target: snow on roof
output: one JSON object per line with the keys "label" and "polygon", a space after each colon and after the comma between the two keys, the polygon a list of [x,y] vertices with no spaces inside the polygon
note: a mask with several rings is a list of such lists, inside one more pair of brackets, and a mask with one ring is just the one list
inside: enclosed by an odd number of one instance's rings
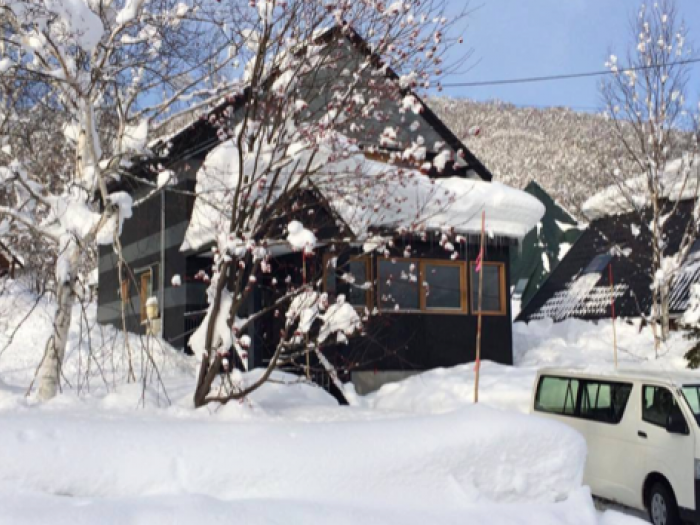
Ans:
{"label": "snow on roof", "polygon": [[[249,154],[243,168],[250,181],[251,200],[269,192],[279,192],[266,186],[262,171],[269,166],[279,166],[281,174],[277,181],[277,188],[284,187],[285,183],[297,176],[295,166],[304,166],[311,159],[309,187],[319,191],[330,207],[361,240],[374,228],[416,231],[449,227],[460,233],[480,233],[482,211],[486,212],[486,230],[489,235],[521,239],[535,226],[546,211],[541,202],[525,192],[497,183],[458,178],[432,179],[418,170],[403,168],[368,159],[355,147],[345,143],[344,156],[330,160],[337,155],[337,135],[333,146],[322,145],[312,156],[311,149],[300,145],[284,158],[271,147],[264,146],[260,158]],[[232,139],[220,144],[210,152],[197,174],[197,198],[181,250],[198,249],[216,240],[219,232],[227,232],[233,194],[239,182],[237,147]]]}
{"label": "snow on roof", "polygon": [[[649,204],[646,174],[626,180],[620,185],[616,184],[609,186],[591,197],[583,204],[582,209],[587,218],[592,220],[611,215],[615,215],[630,212],[637,208],[643,208]],[[675,201],[693,199],[698,196],[700,177],[700,158],[692,159],[677,159],[668,163],[664,172],[660,177],[662,193],[661,197]]]}

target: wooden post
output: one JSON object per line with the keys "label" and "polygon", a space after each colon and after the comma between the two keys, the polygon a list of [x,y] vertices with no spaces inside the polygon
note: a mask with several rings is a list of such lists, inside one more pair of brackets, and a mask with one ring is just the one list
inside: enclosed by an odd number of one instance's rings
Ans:
{"label": "wooden post", "polygon": [[485,231],[485,210],[482,214],[481,236],[480,240],[479,261],[477,267],[479,271],[478,298],[478,322],[477,327],[476,350],[475,373],[474,403],[478,403],[480,368],[481,339],[482,325],[482,302],[483,280],[483,261],[484,253]]}
{"label": "wooden post", "polygon": [[[309,336],[307,332],[305,335],[305,341],[306,349],[305,347],[306,357],[306,374],[307,380],[311,380],[310,367],[310,361],[309,340]],[[306,262],[306,248],[303,249],[302,256],[302,262],[303,266],[302,271],[303,281],[304,287],[307,283]]]}
{"label": "wooden post", "polygon": [[617,342],[616,337],[615,314],[615,306],[614,287],[612,265],[612,261],[609,265],[609,279],[610,283],[611,303],[612,324],[613,338],[614,362],[614,366],[617,371],[618,365],[618,361]]}

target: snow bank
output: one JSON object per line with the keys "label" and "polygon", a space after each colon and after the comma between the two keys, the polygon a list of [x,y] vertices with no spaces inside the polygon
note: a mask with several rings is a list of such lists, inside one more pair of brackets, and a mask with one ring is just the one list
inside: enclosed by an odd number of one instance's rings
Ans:
{"label": "snow bank", "polygon": [[[614,360],[612,345],[612,326],[610,321],[590,322],[572,319],[557,324],[548,319],[524,323],[515,323],[513,329],[515,367],[484,361],[481,365],[479,402],[496,408],[528,413],[537,369],[544,367],[562,367],[583,368],[596,372],[612,372]],[[438,414],[453,411],[473,403],[474,391],[474,363],[454,367],[434,369],[398,382],[385,385],[378,391],[365,397],[368,406],[379,409],[421,414]],[[618,360],[620,369],[646,369],[689,372],[684,355],[694,343],[684,338],[682,332],[674,332],[661,349],[657,360],[652,335],[648,327],[640,331],[638,325],[619,320],[616,324],[618,343]]]}
{"label": "snow bank", "polygon": [[0,525],[19,525],[45,523],[56,525],[117,525],[132,524],[165,525],[199,523],[262,525],[279,524],[328,525],[423,525],[430,524],[451,525],[480,525],[487,524],[510,525],[641,525],[645,522],[611,511],[605,512],[599,521],[587,490],[582,488],[562,503],[541,505],[501,505],[485,504],[457,510],[437,508],[420,512],[398,508],[374,508],[334,505],[324,501],[269,500],[265,498],[229,501],[198,495],[187,497],[176,495],[165,495],[146,498],[95,499],[25,492],[20,495],[0,488],[0,499],[4,511],[0,518]]}
{"label": "snow bank", "polygon": [[[134,334],[128,334],[129,349],[126,348],[124,335],[112,326],[97,324],[97,309],[95,304],[89,304],[84,311],[78,303],[73,308],[72,321],[62,374],[71,384],[63,390],[68,391],[79,388],[85,393],[116,389],[117,385],[125,384],[128,373],[130,350],[132,367],[138,372],[146,361],[150,360],[143,345],[149,344],[148,350],[164,378],[181,378],[188,375],[194,377],[194,368],[189,359],[159,338],[147,338]],[[42,358],[46,342],[52,334],[52,323],[56,304],[47,297],[38,297],[20,280],[0,280],[0,383],[16,385],[24,392],[29,385]],[[4,393],[0,387],[0,406]]]}
{"label": "snow bank", "polygon": [[[19,525],[51,522],[56,525],[147,523],[161,525],[184,522],[267,524],[271,523],[408,525],[443,524],[585,525],[633,523],[632,519],[614,512],[596,513],[588,489],[580,487],[586,448],[581,437],[563,424],[487,407],[459,405],[472,390],[459,382],[469,375],[470,366],[435,371],[410,380],[401,387],[408,393],[424,381],[426,390],[450,384],[455,397],[437,395],[424,406],[413,407],[424,415],[400,413],[386,402],[360,408],[340,407],[326,392],[294,376],[279,373],[246,401],[194,411],[190,405],[195,372],[187,363],[161,368],[171,405],[155,385],[129,384],[111,369],[101,346],[119,346],[123,341],[109,341],[113,328],[94,326],[94,307],[85,312],[87,324],[74,323],[64,372],[71,381],[85,373],[86,349],[78,337],[81,329],[91,334],[92,352],[117,388],[94,388],[80,396],[70,389],[49,402],[39,404],[23,395],[50,332],[52,303],[35,296],[16,282],[10,282],[0,300],[0,488],[0,525]],[[488,404],[490,392],[510,395],[518,390],[528,392],[526,370],[483,363],[482,397]],[[256,381],[260,369],[241,376],[245,382]],[[28,314],[27,322],[15,333],[14,328]]]}
{"label": "snow bank", "polygon": [[[399,382],[386,384],[376,392],[365,397],[370,407],[377,409],[424,414],[439,414],[453,411],[473,403],[475,370],[473,363],[449,368],[439,368],[416,375]],[[535,373],[534,369],[510,367],[487,361],[482,361],[480,381],[480,402],[494,407],[528,413],[532,387],[534,383]]]}
{"label": "snow bank", "polygon": [[[323,501],[350,506],[381,507],[392,505],[425,510],[441,505],[460,509],[475,503],[555,502],[580,487],[586,447],[582,437],[564,425],[519,415],[501,413],[485,407],[471,407],[443,416],[377,419],[354,424],[345,421],[308,423],[252,420],[224,422],[225,412],[207,424],[200,419],[143,418],[136,415],[113,414],[65,417],[65,410],[54,410],[51,403],[38,409],[3,415],[0,442],[7,445],[0,448],[0,484],[12,484],[17,490],[89,498],[135,498],[152,496],[200,494],[225,501],[263,498],[304,502]],[[85,436],[90,436],[90,446],[86,446]]]}
{"label": "snow bank", "polygon": [[[555,324],[550,318],[527,323],[514,323],[513,333],[515,361],[518,367],[544,367],[548,366],[571,367],[612,368],[614,360],[612,321],[604,320],[595,323],[572,318]],[[658,358],[655,354],[653,336],[648,326],[640,330],[638,319],[629,323],[623,319],[616,322],[619,367],[624,368],[644,368],[674,371],[687,370],[687,362],[683,356],[693,345],[692,341],[685,339],[682,331],[672,332],[666,343],[662,343]]]}

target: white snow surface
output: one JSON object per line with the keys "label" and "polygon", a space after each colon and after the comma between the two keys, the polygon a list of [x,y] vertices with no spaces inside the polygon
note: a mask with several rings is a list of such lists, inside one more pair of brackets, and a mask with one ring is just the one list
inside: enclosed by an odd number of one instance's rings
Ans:
{"label": "white snow surface", "polygon": [[[82,49],[89,53],[93,51],[101,39],[104,33],[104,27],[98,15],[92,11],[85,0],[44,0],[46,8],[58,16],[60,21],[64,24],[67,31]],[[14,1],[10,0],[9,5],[13,8]],[[18,7],[21,8],[21,4],[17,2]]]}
{"label": "white snow surface", "polygon": [[[646,175],[627,179],[621,186],[616,184],[610,186],[597,193],[583,203],[582,211],[590,221],[605,216],[626,213],[649,205],[649,200]],[[696,198],[700,189],[700,159],[695,158],[691,165],[689,159],[677,159],[668,163],[664,172],[659,175],[660,181],[661,197],[674,201],[679,201]]]}
{"label": "white snow surface", "polygon": [[144,119],[137,123],[139,124],[126,126],[122,141],[122,147],[125,152],[129,152],[142,153],[146,147],[148,140],[148,121]]}
{"label": "white snow surface", "polygon": [[[480,389],[480,401],[496,408],[528,413],[537,369],[544,367],[562,367],[588,370],[594,372],[613,373],[614,365],[612,324],[609,320],[595,323],[572,319],[558,323],[546,319],[524,323],[514,323],[513,333],[515,366],[506,366],[487,361],[481,362]],[[438,368],[409,378],[403,381],[385,385],[379,391],[367,396],[369,404],[376,408],[423,414],[448,412],[473,403],[475,366],[471,363],[450,368]],[[682,371],[697,374],[700,382],[700,372],[689,372],[684,355],[694,343],[685,339],[682,332],[674,332],[661,349],[656,359],[652,335],[648,326],[640,332],[638,324],[620,320],[616,321],[619,369],[646,369],[658,371]]]}
{"label": "white snow surface", "polygon": [[123,8],[117,15],[116,20],[117,24],[126,24],[130,22],[135,19],[145,0],[126,0],[125,6]]}
{"label": "white snow surface", "polygon": [[315,235],[309,230],[304,227],[303,224],[298,221],[292,221],[288,224],[287,229],[288,233],[287,240],[292,247],[296,250],[306,250],[308,249],[312,250],[315,246],[317,241]]}
{"label": "white snow surface", "polygon": [[[401,172],[394,166],[365,158],[357,148],[346,144],[347,158],[328,161],[338,151],[322,145],[314,156],[310,170],[318,170],[312,177],[314,185],[355,234],[361,238],[371,227],[416,230],[451,228],[460,233],[478,233],[481,229],[481,212],[486,212],[486,228],[489,234],[521,239],[534,227],[544,214],[544,205],[527,193],[498,183],[459,178],[432,179],[418,171],[405,170]],[[197,198],[182,250],[197,249],[217,240],[220,231],[228,231],[232,195],[239,184],[238,151],[234,142],[228,139],[211,151],[197,174],[196,192],[206,198]],[[283,159],[278,159],[273,151],[263,151],[259,159],[256,155],[246,155],[243,169],[255,186],[251,190],[251,200],[280,190],[268,187],[261,173],[252,173],[264,166],[279,166],[282,173],[277,183],[280,188],[295,176],[295,166],[306,166],[312,150],[299,144]]]}
{"label": "white snow surface", "polygon": [[[59,525],[144,523],[162,525],[182,522],[267,524],[271,523],[407,525],[444,524],[583,525],[637,523],[633,518],[612,511],[596,512],[588,489],[580,486],[586,449],[583,439],[567,426],[511,411],[530,392],[534,367],[526,363],[546,361],[547,351],[572,352],[574,339],[584,341],[602,332],[601,327],[553,326],[539,323],[518,329],[516,338],[531,337],[528,348],[518,345],[518,360],[526,366],[514,368],[485,363],[482,369],[483,405],[472,407],[467,395],[452,399],[435,397],[422,407],[388,403],[391,396],[384,389],[356,407],[341,407],[321,389],[282,372],[244,402],[195,410],[190,406],[196,359],[185,358],[158,339],[151,340],[171,405],[165,402],[164,388],[154,383],[127,383],[119,336],[113,328],[95,325],[95,306],[88,308],[83,327],[77,306],[64,373],[74,386],[84,373],[89,347],[107,375],[105,383],[93,367],[90,391],[68,387],[54,400],[41,404],[23,396],[51,329],[52,303],[44,298],[15,335],[11,334],[37,298],[17,281],[0,281],[0,444],[0,525],[51,523]],[[421,392],[421,382],[432,382],[431,374],[442,375],[443,384],[453,389],[460,383],[469,391],[469,364],[449,370],[429,372],[399,384],[393,392]],[[130,337],[137,371],[141,365],[138,335]],[[546,345],[547,330],[568,341]],[[90,329],[92,344],[78,342],[81,329]],[[245,382],[255,381],[261,370],[239,376]],[[588,360],[602,362],[597,348]],[[622,330],[621,340],[628,342],[629,331]],[[502,402],[506,392],[512,405]],[[663,358],[669,366],[677,361]]]}

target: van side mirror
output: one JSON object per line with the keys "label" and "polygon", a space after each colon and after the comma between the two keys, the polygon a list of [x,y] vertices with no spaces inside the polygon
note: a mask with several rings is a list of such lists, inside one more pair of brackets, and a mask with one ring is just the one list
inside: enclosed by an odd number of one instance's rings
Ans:
{"label": "van side mirror", "polygon": [[679,411],[675,411],[668,415],[666,425],[666,429],[668,433],[687,435],[689,434],[689,430],[686,421],[682,415]]}

